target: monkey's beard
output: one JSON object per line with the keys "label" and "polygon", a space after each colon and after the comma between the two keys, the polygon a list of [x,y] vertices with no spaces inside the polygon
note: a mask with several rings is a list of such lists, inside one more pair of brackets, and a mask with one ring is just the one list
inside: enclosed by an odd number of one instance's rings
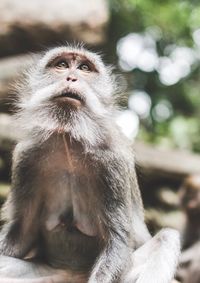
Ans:
{"label": "monkey's beard", "polygon": [[[86,106],[84,106],[79,109],[66,105],[66,107],[62,107],[55,103],[46,102],[40,105],[39,107],[27,110],[25,109],[21,110],[16,116],[18,123],[21,127],[26,137],[33,136],[42,142],[46,140],[54,134],[61,133],[65,133],[70,135],[74,139],[82,143],[88,147],[93,146],[97,146],[100,144],[104,144],[108,137],[108,132],[107,128],[110,128],[110,122],[106,115],[99,115],[90,109]],[[108,127],[106,126],[108,123]]]}

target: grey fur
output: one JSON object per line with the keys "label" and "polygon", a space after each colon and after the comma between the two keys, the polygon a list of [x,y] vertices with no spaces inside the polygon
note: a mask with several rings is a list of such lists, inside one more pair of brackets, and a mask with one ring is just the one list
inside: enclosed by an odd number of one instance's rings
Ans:
{"label": "grey fur", "polygon": [[[14,152],[13,159],[12,189],[4,209],[4,216],[7,222],[3,228],[1,236],[1,255],[24,259],[34,247],[37,251],[36,258],[41,258],[43,263],[57,270],[64,270],[63,282],[71,282],[66,280],[66,271],[89,273],[88,283],[135,282],[141,282],[145,283],[147,279],[140,281],[140,275],[130,279],[131,271],[134,265],[133,258],[133,252],[147,242],[151,237],[144,222],[143,207],[135,173],[134,156],[132,145],[123,135],[115,123],[115,117],[118,110],[113,94],[116,90],[111,70],[105,66],[99,56],[82,48],[74,48],[69,46],[54,49],[49,51],[36,62],[27,74],[23,84],[19,88],[19,96],[17,104],[19,110],[15,116],[19,129],[23,134]],[[94,64],[97,71],[83,74],[78,70],[69,69],[58,74],[55,70],[47,67],[51,60],[63,54],[69,54],[74,53],[86,58]],[[52,100],[67,87],[76,90],[83,100],[81,107],[75,109],[69,104],[62,108]],[[173,234],[172,243],[176,242],[176,248],[170,252],[171,261],[166,269],[165,281],[158,278],[158,283],[168,283],[173,276],[179,248],[177,234],[169,232],[169,236]],[[162,250],[165,236],[161,236],[151,240],[154,247]],[[42,276],[47,273],[48,268],[44,266],[38,273],[37,283],[43,282]],[[75,76],[76,82],[66,82],[66,78],[71,75]],[[24,277],[20,282],[29,282],[27,278],[31,273],[24,272]],[[61,283],[61,280],[53,279],[44,281]],[[38,263],[32,267],[33,273],[38,267]],[[19,265],[23,269],[23,261],[19,261]],[[2,263],[0,259],[0,276]],[[1,273],[5,281],[5,273]],[[137,261],[144,266],[144,262]],[[166,231],[160,234],[165,235]]]}

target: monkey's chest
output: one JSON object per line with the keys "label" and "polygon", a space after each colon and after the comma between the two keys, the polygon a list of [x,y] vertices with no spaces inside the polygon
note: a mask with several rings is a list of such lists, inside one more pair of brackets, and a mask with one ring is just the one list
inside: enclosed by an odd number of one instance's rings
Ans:
{"label": "monkey's chest", "polygon": [[97,219],[94,218],[95,213],[93,194],[87,179],[83,176],[77,176],[69,174],[65,172],[57,172],[56,176],[53,177],[51,181],[48,185],[47,192],[47,198],[45,201],[45,226],[48,231],[52,231],[59,227],[71,231],[75,229],[84,234],[88,236],[96,236],[98,232],[97,229]]}
{"label": "monkey's chest", "polygon": [[[44,222],[43,233],[45,246],[45,251],[49,253],[46,257],[50,259],[52,265],[59,267],[67,266],[71,268],[80,268],[92,265],[98,253],[99,245],[97,236],[98,234],[98,221],[94,218],[95,212],[94,201],[90,186],[87,179],[83,176],[75,176],[65,172],[57,172],[55,177],[49,179],[48,186],[46,189],[47,193],[44,210]],[[91,257],[87,255],[92,255]]]}

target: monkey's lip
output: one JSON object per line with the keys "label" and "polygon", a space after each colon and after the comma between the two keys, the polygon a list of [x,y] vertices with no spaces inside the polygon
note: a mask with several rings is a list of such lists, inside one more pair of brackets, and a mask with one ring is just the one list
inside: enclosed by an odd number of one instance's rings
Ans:
{"label": "monkey's lip", "polygon": [[79,106],[80,105],[84,102],[82,97],[81,96],[81,95],[76,92],[66,90],[64,91],[63,91],[59,94],[54,97],[54,100],[61,101],[59,102],[64,102],[72,104],[75,106]]}

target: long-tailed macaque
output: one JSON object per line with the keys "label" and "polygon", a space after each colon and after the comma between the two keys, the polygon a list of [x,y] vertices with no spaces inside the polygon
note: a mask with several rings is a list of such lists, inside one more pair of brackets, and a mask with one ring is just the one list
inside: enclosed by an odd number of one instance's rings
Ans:
{"label": "long-tailed macaque", "polygon": [[[22,136],[13,153],[12,188],[4,209],[5,224],[2,229],[0,243],[0,282],[19,283],[84,283],[134,283],[169,283],[173,277],[179,253],[179,235],[175,230],[164,229],[152,239],[144,222],[143,207],[134,167],[134,155],[131,143],[126,139],[117,126],[115,118],[118,112],[115,96],[116,84],[110,68],[104,65],[99,55],[81,48],[66,46],[52,49],[39,58],[31,67],[18,90],[17,114],[14,116]],[[34,256],[27,258],[28,254],[34,251]]]}

